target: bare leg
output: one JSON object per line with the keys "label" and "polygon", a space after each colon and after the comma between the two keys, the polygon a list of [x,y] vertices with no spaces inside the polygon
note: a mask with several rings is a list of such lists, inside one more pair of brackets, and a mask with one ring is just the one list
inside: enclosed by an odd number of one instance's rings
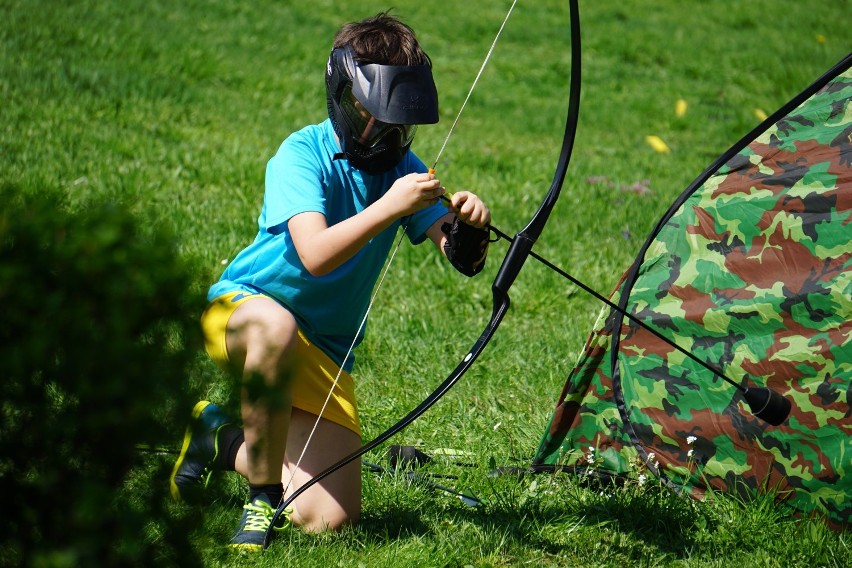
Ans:
{"label": "bare leg", "polygon": [[[360,458],[316,484],[295,500],[291,521],[310,532],[338,529],[349,523],[357,522],[360,516],[361,504],[361,479]],[[358,449],[361,445],[361,438],[350,430],[326,419],[321,419],[313,438],[285,495],[285,499],[309,479]],[[294,468],[307,438],[316,421],[316,415],[293,408],[283,478],[285,485],[289,482]],[[236,471],[245,477],[247,472],[245,443],[237,454]]]}
{"label": "bare leg", "polygon": [[[294,476],[285,494],[285,498],[313,477],[361,447],[361,437],[354,432],[329,420],[321,419],[297,470],[295,466],[310,433],[316,422],[316,415],[294,408],[292,414],[290,433],[287,447],[284,480],[285,485]],[[313,486],[295,500],[291,521],[307,531],[338,530],[347,524],[359,521],[361,508],[361,470],[359,458]]]}
{"label": "bare leg", "polygon": [[291,375],[292,357],[297,336],[297,325],[292,314],[270,298],[258,297],[245,302],[236,309],[228,322],[227,341],[229,356],[235,374],[242,376],[241,409],[246,444],[241,449],[243,473],[250,483],[257,485],[279,483],[284,461],[291,411]]}

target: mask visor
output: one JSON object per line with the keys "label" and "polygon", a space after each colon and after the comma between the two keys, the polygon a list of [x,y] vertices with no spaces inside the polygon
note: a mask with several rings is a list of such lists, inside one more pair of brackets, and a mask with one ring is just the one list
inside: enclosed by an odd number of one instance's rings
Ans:
{"label": "mask visor", "polygon": [[412,143],[417,128],[417,124],[390,124],[377,119],[357,100],[352,92],[351,84],[345,86],[340,101],[340,109],[350,131],[352,138],[366,148],[372,148],[389,135],[395,134],[399,138],[398,147],[404,147]]}

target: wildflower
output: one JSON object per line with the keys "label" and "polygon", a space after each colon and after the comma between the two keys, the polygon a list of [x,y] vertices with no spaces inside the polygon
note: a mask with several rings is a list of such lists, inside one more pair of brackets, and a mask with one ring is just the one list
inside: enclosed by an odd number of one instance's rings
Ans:
{"label": "wildflower", "polygon": [[656,455],[654,452],[650,452],[647,459],[648,463],[652,463],[655,468],[659,470],[659,463],[656,459]]}
{"label": "wildflower", "polygon": [[644,485],[646,481],[646,475],[644,474],[640,474],[638,477],[638,482],[639,486],[644,486]]}
{"label": "wildflower", "polygon": [[695,436],[689,435],[686,440],[688,444],[692,445],[696,440],[697,442],[697,437]]}
{"label": "wildflower", "polygon": [[694,454],[694,450],[692,449],[690,449],[687,453],[688,458],[693,458]]}

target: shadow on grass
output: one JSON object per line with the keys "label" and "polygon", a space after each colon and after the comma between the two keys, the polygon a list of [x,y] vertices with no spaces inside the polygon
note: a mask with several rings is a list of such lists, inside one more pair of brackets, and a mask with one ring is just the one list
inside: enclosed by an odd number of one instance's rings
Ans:
{"label": "shadow on grass", "polygon": [[[614,545],[621,557],[633,558],[651,553],[683,558],[695,553],[702,543],[694,537],[697,513],[694,503],[660,487],[624,487],[610,482],[588,483],[574,475],[538,476],[539,490],[532,490],[532,484],[507,478],[496,480],[482,505],[470,508],[448,495],[398,481],[386,482],[373,488],[378,494],[369,500],[359,524],[341,533],[343,548],[379,547],[398,541],[432,539],[445,519],[457,524],[462,539],[488,538],[479,535],[500,535],[500,547],[522,556],[528,552],[554,556],[577,555],[590,546],[599,543]],[[238,475],[219,474],[212,477],[202,502],[188,506],[204,517],[204,528],[195,534],[196,545],[217,559],[221,542],[229,539],[239,517],[245,497],[245,485]],[[294,546],[310,548],[328,544],[328,536],[308,535],[297,531],[277,538],[276,549]],[[173,456],[145,456],[149,472],[171,463]],[[467,536],[465,525],[478,527]]]}
{"label": "shadow on grass", "polygon": [[[487,504],[472,508],[456,504],[448,511],[434,513],[452,515],[458,520],[478,525],[482,534],[501,534],[507,548],[534,549],[549,555],[576,554],[594,544],[608,541],[628,557],[665,554],[677,558],[691,557],[701,545],[697,530],[697,519],[705,519],[697,512],[695,503],[661,487],[627,487],[605,481],[589,483],[574,476],[559,475],[548,479],[553,482],[546,489],[530,492],[531,485],[510,480],[497,482]],[[431,529],[421,521],[419,515],[401,508],[371,519],[367,530],[376,530],[391,535],[424,534]],[[422,514],[431,516],[432,511],[424,510]]]}
{"label": "shadow on grass", "polygon": [[430,533],[432,529],[423,519],[423,512],[403,505],[384,507],[382,512],[365,514],[358,525],[359,529],[365,533],[379,535],[382,540],[424,536]]}

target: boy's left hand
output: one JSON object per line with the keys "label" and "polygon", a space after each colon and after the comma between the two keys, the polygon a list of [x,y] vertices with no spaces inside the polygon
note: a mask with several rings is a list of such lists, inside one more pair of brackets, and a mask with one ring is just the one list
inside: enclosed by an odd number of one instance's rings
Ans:
{"label": "boy's left hand", "polygon": [[491,219],[490,210],[479,197],[468,191],[460,191],[453,194],[450,200],[450,204],[455,214],[460,220],[469,225],[479,228],[484,228],[490,223]]}

